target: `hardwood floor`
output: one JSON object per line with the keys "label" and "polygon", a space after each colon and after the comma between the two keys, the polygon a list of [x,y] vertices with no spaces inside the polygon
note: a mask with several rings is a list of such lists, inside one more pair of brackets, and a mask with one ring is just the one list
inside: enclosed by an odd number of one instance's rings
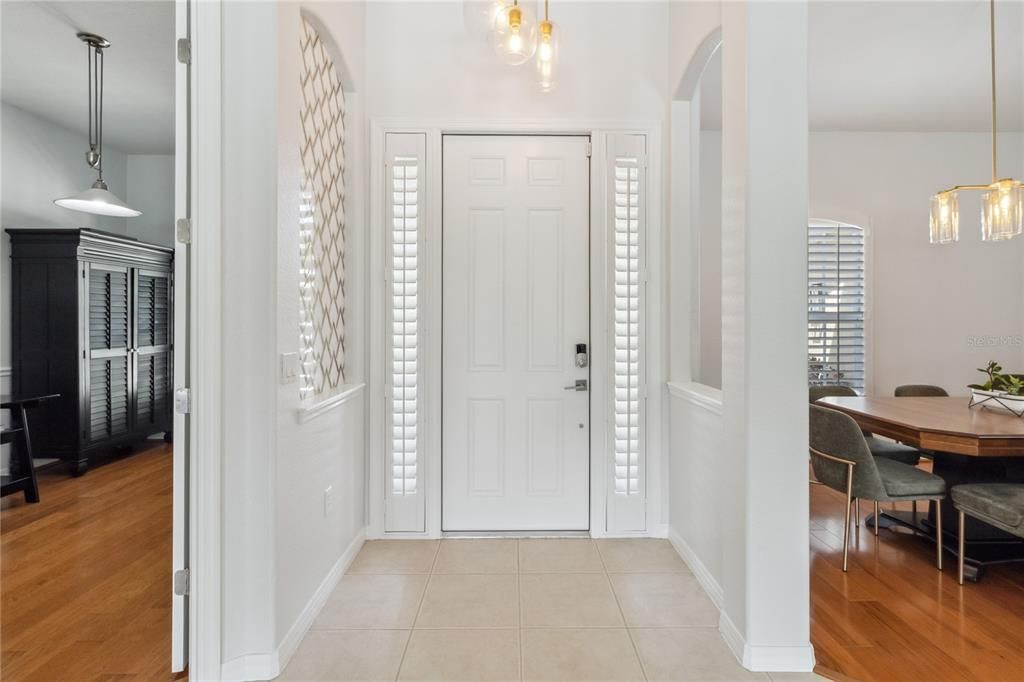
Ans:
{"label": "hardwood floor", "polygon": [[161,442],[144,451],[91,469],[81,478],[72,478],[59,470],[40,473],[40,504],[26,506],[21,495],[4,497],[0,514],[0,567],[2,612],[0,616],[0,676],[7,682],[18,680],[59,680],[170,679],[170,615],[172,499],[172,447]]}
{"label": "hardwood floor", "polygon": [[[855,680],[965,680],[1008,681],[1024,679],[1024,563],[989,568],[980,583],[957,585],[955,557],[947,553],[942,574],[934,566],[934,546],[915,536],[882,529],[878,538],[864,524],[851,538],[849,573],[841,571],[844,496],[823,486],[811,485],[811,636],[819,666]],[[862,502],[862,513],[869,514],[871,504]]]}

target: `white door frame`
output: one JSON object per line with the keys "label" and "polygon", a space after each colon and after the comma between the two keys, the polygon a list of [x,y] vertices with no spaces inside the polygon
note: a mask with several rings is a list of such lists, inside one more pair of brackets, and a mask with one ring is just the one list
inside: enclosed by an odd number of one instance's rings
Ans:
{"label": "white door frame", "polygon": [[[221,232],[221,0],[193,1],[187,23],[179,17],[175,36],[185,37],[187,25],[191,40],[191,99],[188,114],[191,124],[191,168],[176,162],[176,186],[181,184],[188,170],[191,174],[191,267],[189,283],[192,301],[190,315],[191,412],[188,433],[174,435],[189,438],[189,619],[188,626],[189,678],[196,680],[220,680],[221,672]],[[183,198],[176,202],[176,219],[182,217]],[[184,98],[184,91],[179,88],[175,97]],[[177,11],[185,12],[181,2]]]}
{"label": "white door frame", "polygon": [[[609,326],[611,301],[606,278],[610,239],[607,228],[606,142],[610,132],[646,135],[648,160],[647,223],[646,244],[652,247],[662,242],[662,186],[661,121],[571,121],[555,123],[446,120],[373,119],[370,123],[370,195],[369,388],[368,537],[441,537],[441,308],[442,136],[446,134],[509,134],[590,135],[592,146],[590,183],[591,345],[590,533],[594,537],[608,537],[607,506],[609,460],[610,344]],[[425,197],[420,213],[424,248],[421,252],[421,313],[419,317],[423,362],[421,366],[422,450],[422,483],[425,494],[425,531],[421,533],[385,533],[386,448],[385,387],[386,382],[385,331],[385,135],[389,133],[421,133],[427,137],[422,184]],[[647,407],[646,420],[647,468],[647,531],[633,535],[667,536],[667,462],[661,444],[662,405],[665,401],[665,373],[663,330],[665,291],[663,274],[664,250],[651,249],[647,265],[646,312],[642,330],[646,340]]]}

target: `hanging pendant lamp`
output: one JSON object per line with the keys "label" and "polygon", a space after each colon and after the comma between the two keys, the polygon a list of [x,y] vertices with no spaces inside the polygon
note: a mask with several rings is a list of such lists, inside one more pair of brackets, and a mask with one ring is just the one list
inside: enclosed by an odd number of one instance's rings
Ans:
{"label": "hanging pendant lamp", "polygon": [[520,6],[518,0],[513,0],[513,4],[506,6],[498,12],[495,21],[494,30],[495,50],[500,59],[510,65],[520,65],[528,61],[534,54],[537,48],[537,28],[535,19],[532,12],[526,7]]}
{"label": "hanging pendant lamp", "polygon": [[999,179],[997,165],[997,119],[995,17],[995,0],[990,0],[990,53],[991,75],[991,151],[992,161],[991,182],[987,184],[960,185],[941,191],[932,197],[929,228],[930,243],[941,244],[956,242],[959,236],[959,205],[957,193],[961,190],[983,190],[982,200],[981,223],[982,239],[986,241],[998,241],[1010,239],[1021,234],[1024,229],[1024,188],[1020,181],[1010,178]]}
{"label": "hanging pendant lamp", "polygon": [[97,171],[97,178],[90,188],[76,194],[54,200],[56,205],[72,210],[93,214],[116,217],[135,217],[141,215],[141,211],[133,209],[109,190],[103,178],[102,129],[103,105],[103,60],[104,50],[110,46],[110,42],[101,36],[84,32],[76,34],[78,38],[86,43],[88,52],[88,70],[89,148],[86,154],[86,163]]}
{"label": "hanging pendant lamp", "polygon": [[558,56],[558,41],[561,29],[555,32],[555,25],[549,20],[549,5],[548,0],[544,0],[544,19],[540,24],[536,63],[539,79],[540,88],[542,92],[550,92],[556,87],[556,71]]}

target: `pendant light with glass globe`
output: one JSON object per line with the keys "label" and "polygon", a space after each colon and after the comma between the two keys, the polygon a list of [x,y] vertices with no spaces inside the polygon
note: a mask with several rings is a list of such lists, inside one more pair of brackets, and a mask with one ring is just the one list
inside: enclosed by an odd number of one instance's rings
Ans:
{"label": "pendant light with glass globe", "polygon": [[540,89],[544,92],[549,92],[553,90],[556,84],[556,72],[558,53],[558,39],[560,32],[560,26],[557,34],[555,30],[555,26],[549,17],[549,0],[544,0],[544,19],[540,24],[536,63],[539,79]]}
{"label": "pendant light with glass globe", "polygon": [[519,0],[513,0],[512,5],[507,5],[496,13],[494,28],[495,51],[500,59],[508,65],[520,65],[528,61],[534,54],[537,48],[537,24],[532,12],[527,7],[519,5]]}

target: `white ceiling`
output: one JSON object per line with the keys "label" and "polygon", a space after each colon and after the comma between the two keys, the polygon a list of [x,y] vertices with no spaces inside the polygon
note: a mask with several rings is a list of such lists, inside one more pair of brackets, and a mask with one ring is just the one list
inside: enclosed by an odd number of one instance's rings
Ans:
{"label": "white ceiling", "polygon": [[174,153],[174,102],[175,48],[174,4],[172,0],[126,2],[81,0],[58,2],[0,2],[2,32],[2,100],[85,135],[87,127],[87,48],[75,35],[77,31],[87,31],[105,36],[112,44],[105,54],[104,143],[126,153]]}
{"label": "white ceiling", "polygon": [[[985,0],[874,1],[868,2],[812,0],[809,19],[809,114],[812,131],[989,131],[990,127],[989,6]],[[1023,0],[1003,0],[997,3],[997,67],[1000,130],[1024,130],[1024,8]],[[720,122],[720,64],[707,70],[707,78],[719,81],[702,90],[702,118]]]}

